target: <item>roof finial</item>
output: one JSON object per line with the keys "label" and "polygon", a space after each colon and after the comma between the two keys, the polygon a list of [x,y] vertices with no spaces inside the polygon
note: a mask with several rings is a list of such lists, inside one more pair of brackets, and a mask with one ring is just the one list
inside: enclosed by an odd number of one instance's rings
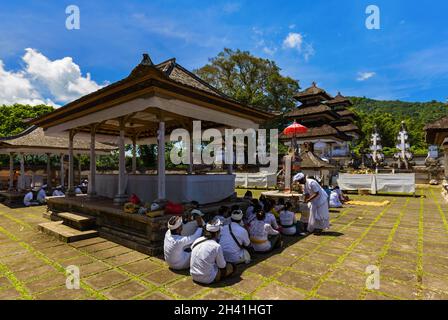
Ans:
{"label": "roof finial", "polygon": [[317,85],[315,81],[313,81],[312,84],[313,87],[317,87]]}
{"label": "roof finial", "polygon": [[154,65],[150,57],[147,53],[143,53],[143,58],[140,64],[143,65],[152,66]]}

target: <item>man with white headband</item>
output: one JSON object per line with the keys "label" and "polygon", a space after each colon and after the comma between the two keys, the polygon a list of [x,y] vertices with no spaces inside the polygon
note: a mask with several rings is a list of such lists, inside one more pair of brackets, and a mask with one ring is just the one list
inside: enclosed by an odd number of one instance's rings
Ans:
{"label": "man with white headband", "polygon": [[196,240],[192,245],[192,249],[190,267],[190,273],[194,281],[205,284],[208,284],[219,281],[233,274],[235,270],[235,266],[224,259],[223,250],[218,241],[222,224],[218,218],[213,218],[206,226],[206,231],[204,235]]}
{"label": "man with white headband", "polygon": [[230,224],[223,226],[220,239],[221,248],[222,247],[225,260],[232,263],[238,264],[243,262],[248,263],[250,262],[250,255],[248,251],[248,248],[250,244],[250,240],[248,232],[245,228],[241,226],[241,221],[243,217],[243,212],[240,210],[234,210],[231,215],[231,220]]}
{"label": "man with white headband", "polygon": [[307,179],[303,173],[299,172],[293,178],[293,180],[305,185],[304,189],[305,197],[304,202],[308,204],[310,211],[307,229],[308,232],[320,235],[324,229],[328,229],[330,224],[329,223],[329,217],[328,196],[324,189],[322,188],[316,180],[311,179]]}
{"label": "man with white headband", "polygon": [[183,222],[181,216],[172,216],[168,222],[168,229],[165,235],[164,244],[164,257],[170,268],[177,270],[188,269],[190,265],[191,250],[190,247],[192,243],[202,235],[202,225],[201,221],[198,221],[198,227],[192,235],[188,236],[181,236]]}

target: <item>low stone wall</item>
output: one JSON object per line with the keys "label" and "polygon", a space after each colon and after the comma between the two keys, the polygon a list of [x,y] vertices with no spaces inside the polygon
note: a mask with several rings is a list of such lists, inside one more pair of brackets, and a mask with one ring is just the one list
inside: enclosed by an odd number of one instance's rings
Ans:
{"label": "low stone wall", "polygon": [[63,198],[54,198],[48,200],[47,206],[55,217],[57,212],[69,212],[86,214],[96,218],[97,229],[101,237],[105,238],[146,254],[151,255],[157,255],[163,253],[163,241],[165,233],[167,229],[167,223],[170,217],[169,215],[153,218],[145,216],[132,214],[125,214],[121,208],[108,208],[92,205],[87,205],[81,201],[64,201]]}

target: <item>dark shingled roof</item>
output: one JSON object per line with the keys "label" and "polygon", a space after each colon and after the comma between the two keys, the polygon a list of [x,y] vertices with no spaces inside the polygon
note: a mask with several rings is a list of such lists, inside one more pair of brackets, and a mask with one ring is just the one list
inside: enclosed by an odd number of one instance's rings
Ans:
{"label": "dark shingled roof", "polygon": [[326,101],[326,104],[333,105],[344,105],[348,106],[352,105],[352,102],[347,98],[342,95],[341,94],[339,91],[338,93],[333,99]]}
{"label": "dark shingled roof", "polygon": [[330,100],[333,98],[326,91],[318,87],[317,86],[315,82],[313,82],[311,86],[303,91],[299,92],[294,95],[295,98],[300,101],[303,98],[308,98],[308,97],[321,95],[324,99]]}
{"label": "dark shingled roof", "polygon": [[321,105],[313,106],[301,106],[285,114],[285,117],[298,117],[308,115],[318,114],[325,113],[329,113],[338,118],[338,117],[330,107],[323,104],[319,104]]}
{"label": "dark shingled roof", "polygon": [[350,123],[350,124],[340,126],[336,126],[336,129],[340,131],[345,133],[346,132],[356,132],[360,133],[360,131],[359,127],[354,124]]}
{"label": "dark shingled roof", "polygon": [[[42,128],[33,126],[16,135],[7,137],[0,137],[0,146],[23,147],[41,148],[58,149],[62,149],[67,150],[69,145],[69,139],[65,137],[60,137],[46,136]],[[74,138],[74,150],[90,150],[90,141],[78,139]],[[96,142],[96,150],[99,151],[109,152],[117,148],[112,146]]]}
{"label": "dark shingled roof", "polygon": [[[340,131],[330,125],[326,124],[325,124],[319,127],[310,127],[306,133],[301,134],[297,135],[297,139],[320,137],[333,136],[338,138],[342,140],[349,141],[353,138]],[[291,137],[286,137],[283,133],[280,135],[280,139],[284,140],[285,139],[291,139]]]}
{"label": "dark shingled roof", "polygon": [[444,130],[444,129],[448,130],[448,116],[447,116],[428,124],[424,127],[424,130]]}

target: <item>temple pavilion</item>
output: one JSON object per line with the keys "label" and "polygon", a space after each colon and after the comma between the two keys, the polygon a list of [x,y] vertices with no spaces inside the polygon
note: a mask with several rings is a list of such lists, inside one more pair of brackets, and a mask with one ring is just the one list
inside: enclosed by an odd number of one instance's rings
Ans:
{"label": "temple pavilion", "polygon": [[297,136],[297,141],[300,145],[304,143],[313,144],[312,149],[315,155],[344,165],[350,158],[349,146],[351,142],[357,139],[361,133],[355,122],[358,118],[348,107],[352,106],[351,101],[339,93],[334,97],[329,94],[324,90],[319,88],[314,81],[310,87],[296,94],[295,98],[300,104],[298,107],[284,115],[285,119],[294,120],[309,128],[308,132]]}
{"label": "temple pavilion", "polygon": [[431,145],[435,145],[443,149],[444,153],[444,158],[443,162],[444,172],[445,179],[448,179],[448,116],[447,116],[428,124],[424,128],[426,135],[426,142]]}
{"label": "temple pavilion", "polygon": [[[66,136],[69,140],[68,157],[73,160],[74,150],[73,145],[78,137],[90,137],[92,146],[96,141],[113,143],[119,147],[119,174],[97,174],[94,160],[90,162],[90,171],[88,197],[73,197],[71,192],[66,198],[51,199],[47,202],[50,210],[59,211],[65,210],[78,213],[88,214],[96,218],[97,227],[100,235],[138,250],[152,254],[159,252],[163,245],[163,235],[166,229],[167,216],[155,218],[139,215],[124,214],[122,204],[134,193],[144,202],[165,199],[175,202],[183,202],[195,200],[204,205],[219,202],[234,196],[235,176],[232,171],[232,165],[228,165],[225,172],[199,174],[195,173],[191,163],[184,173],[167,173],[165,161],[165,145],[167,138],[174,129],[181,128],[188,130],[192,139],[193,121],[201,121],[201,129],[214,128],[219,130],[225,128],[256,129],[273,115],[250,106],[243,105],[225,95],[180,65],[173,59],[157,64],[153,63],[149,55],[144,54],[141,63],[136,66],[128,76],[97,91],[82,97],[42,117],[32,120],[32,124],[42,127],[46,136]],[[136,146],[157,143],[157,174],[138,174],[135,169]],[[125,144],[132,145],[134,162],[130,173],[125,170]],[[69,160],[69,190],[73,191],[73,161]],[[90,147],[90,158],[94,159],[97,151]],[[55,226],[49,225],[42,228],[54,230]]]}
{"label": "temple pavilion", "polygon": [[[64,159],[68,153],[69,141],[66,137],[54,137],[45,135],[43,129],[36,126],[31,126],[17,135],[0,138],[0,154],[9,155],[9,170],[7,190],[1,191],[1,195],[9,199],[16,197],[21,199],[23,191],[31,187],[46,184],[51,188],[53,179],[50,157],[55,156],[59,157],[60,167],[57,183],[63,186],[65,185],[65,174]],[[26,157],[30,155],[46,156],[47,160],[47,166],[45,176],[39,176],[34,174],[30,175],[26,175]],[[80,139],[73,144],[73,153],[78,156],[90,153],[90,141]],[[100,143],[96,143],[94,147],[97,155],[107,155],[117,148],[113,146]],[[21,165],[18,176],[15,175],[14,159],[18,157]]]}

